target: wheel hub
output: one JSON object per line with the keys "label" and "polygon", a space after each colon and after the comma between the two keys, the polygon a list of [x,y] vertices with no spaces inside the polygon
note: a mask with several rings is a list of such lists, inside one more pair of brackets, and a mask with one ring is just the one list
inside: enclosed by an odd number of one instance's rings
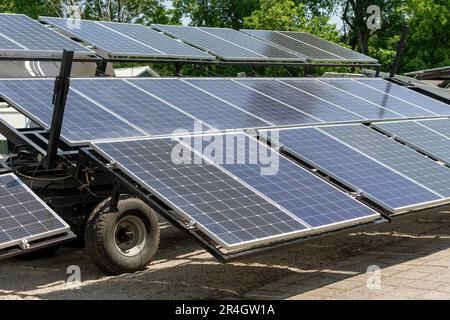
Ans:
{"label": "wheel hub", "polygon": [[126,216],[121,219],[117,224],[115,230],[115,236],[114,238],[116,247],[120,253],[128,257],[137,255],[141,252],[145,244],[147,236],[146,233],[146,228],[142,220],[135,216]]}

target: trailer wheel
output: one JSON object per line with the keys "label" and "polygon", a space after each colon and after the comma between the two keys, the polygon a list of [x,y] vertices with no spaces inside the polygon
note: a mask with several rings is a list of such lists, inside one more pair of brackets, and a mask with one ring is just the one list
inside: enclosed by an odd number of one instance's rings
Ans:
{"label": "trailer wheel", "polygon": [[157,215],[151,208],[142,201],[136,198],[122,196],[117,206],[117,212],[109,212],[109,206],[111,199],[107,199],[98,205],[93,211],[88,220],[85,237],[86,243],[86,248],[92,261],[102,270],[110,274],[117,274],[134,272],[145,269],[157,251],[159,244],[160,234]]}

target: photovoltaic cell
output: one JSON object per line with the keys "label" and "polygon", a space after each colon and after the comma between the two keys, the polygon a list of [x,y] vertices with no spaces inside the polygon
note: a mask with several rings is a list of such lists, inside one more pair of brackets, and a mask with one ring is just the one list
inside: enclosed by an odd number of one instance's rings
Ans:
{"label": "photovoltaic cell", "polygon": [[206,232],[214,239],[228,249],[251,245],[263,241],[269,242],[292,235],[298,235],[306,232],[310,229],[217,167],[207,163],[195,164],[175,164],[172,160],[172,152],[179,143],[170,139],[149,139],[145,140],[105,143],[98,143],[94,145],[95,149],[108,158],[115,161],[120,167],[149,191],[156,195],[188,219],[193,220],[200,229]]}
{"label": "photovoltaic cell", "polygon": [[[134,137],[143,137],[145,135],[115,116],[86,99],[71,90],[68,95],[62,129],[62,136],[69,142],[74,144],[89,141]],[[8,80],[0,80],[0,96],[17,109],[24,113],[34,121],[46,128],[50,128],[54,106],[52,100],[54,84],[53,80],[38,79],[32,80],[18,80],[10,79]]]}
{"label": "photovoltaic cell", "polygon": [[283,80],[283,82],[315,95],[340,106],[355,113],[368,120],[379,119],[398,119],[403,117],[399,114],[377,105],[338,90],[321,82],[313,80]]}
{"label": "photovoltaic cell", "polygon": [[295,109],[272,99],[237,83],[232,80],[191,79],[186,81],[210,93],[235,105],[248,112],[266,120],[268,122],[278,125],[290,125],[299,124],[320,123],[321,121],[305,114]]}
{"label": "photovoltaic cell", "polygon": [[392,96],[371,88],[351,79],[321,79],[320,81],[326,83],[369,101],[406,117],[430,117],[437,115],[398,99]]}
{"label": "photovoltaic cell", "polygon": [[232,29],[222,28],[210,28],[206,27],[200,29],[220,38],[247,49],[257,53],[270,59],[286,60],[295,60],[304,61],[306,57],[302,56],[296,55],[267,43],[251,37],[248,35],[237,31]]}
{"label": "photovoltaic cell", "polygon": [[[243,34],[241,35],[247,37],[244,46],[234,42],[225,39],[209,32],[203,28],[183,26],[159,25],[152,25],[152,27],[185,42],[215,55],[225,60],[236,61],[244,61],[248,60],[255,61],[267,61],[274,60],[278,61],[282,60],[303,62],[305,59],[266,44]],[[270,54],[275,56],[267,56],[264,54]],[[242,41],[236,40],[240,43]]]}
{"label": "photovoltaic cell", "polygon": [[[282,156],[256,140],[244,134],[235,135],[216,135],[209,137],[208,143],[196,144],[194,139],[188,138],[182,139],[189,145],[253,188],[309,225],[315,230],[320,229],[331,229],[374,220],[380,216],[369,208],[325,182],[311,173]],[[207,149],[214,144],[225,147],[221,150],[217,150],[220,154],[208,155]],[[263,160],[261,154],[265,155]],[[240,161],[243,157],[245,161]]]}
{"label": "photovoltaic cell", "polygon": [[154,30],[139,24],[104,22],[100,22],[100,24],[138,41],[156,49],[164,54],[173,58],[201,59],[214,60],[214,57],[202,51],[177,41]]}
{"label": "photovoltaic cell", "polygon": [[18,245],[23,240],[33,241],[63,233],[69,230],[69,226],[62,220],[46,205],[38,198],[13,174],[0,175],[0,249]]}
{"label": "photovoltaic cell", "polygon": [[424,206],[443,201],[441,197],[375,161],[343,144],[315,128],[305,128],[303,129],[281,130],[278,144],[301,159],[327,173],[342,183],[361,193],[368,198],[377,203],[390,212],[397,212]]}
{"label": "photovoltaic cell", "polygon": [[317,98],[300,91],[292,88],[283,83],[271,80],[236,80],[236,82],[256,90],[291,106],[298,110],[316,118],[324,122],[332,122],[355,121],[362,120],[362,117],[339,108]]}
{"label": "photovoltaic cell", "polygon": [[110,110],[119,115],[134,125],[144,130],[152,135],[168,135],[179,129],[186,130],[190,132],[194,132],[194,118],[191,117],[177,110],[122,80],[110,79],[86,79],[80,80],[74,79],[71,86],[80,92],[90,97],[95,101]]}
{"label": "photovoltaic cell", "polygon": [[445,136],[450,139],[450,120],[448,119],[438,119],[434,120],[429,120],[417,121],[417,123],[419,123],[424,126],[437,132],[440,134]]}
{"label": "photovoltaic cell", "polygon": [[383,164],[412,179],[447,198],[450,197],[450,169],[447,168],[399,143],[396,142],[382,134],[378,133],[374,130],[362,125],[350,125],[348,126],[334,126],[320,128],[322,130],[343,142]]}
{"label": "photovoltaic cell", "polygon": [[193,87],[190,85],[177,79],[132,79],[128,81],[134,84],[142,89],[155,95],[167,102],[175,106],[196,118],[202,121],[207,125],[216,129],[222,130],[229,129],[246,128],[267,127],[271,125],[257,118],[218,99]]}
{"label": "photovoltaic cell", "polygon": [[145,45],[102,25],[98,22],[94,21],[84,20],[79,20],[79,26],[74,26],[71,20],[62,18],[42,17],[41,20],[55,26],[56,27],[70,35],[86,42],[99,49],[101,49],[112,55],[121,55],[149,57],[161,57],[166,55],[162,52]]}
{"label": "photovoltaic cell", "polygon": [[5,50],[14,50],[32,53],[40,52],[41,54],[48,53],[49,55],[57,53],[61,55],[64,49],[74,51],[78,54],[88,54],[92,53],[90,50],[46,27],[24,15],[18,14],[0,14],[0,51]]}
{"label": "photovoltaic cell", "polygon": [[306,57],[310,60],[338,61],[342,61],[346,59],[321,49],[304,42],[302,42],[291,37],[278,31],[256,30],[245,29],[240,31],[272,44],[279,46],[288,50]]}
{"label": "photovoltaic cell", "polygon": [[296,40],[310,45],[328,52],[339,56],[347,60],[357,61],[362,62],[377,62],[377,60],[346,48],[307,33],[299,32],[281,31],[279,32],[283,34]]}
{"label": "photovoltaic cell", "polygon": [[429,128],[428,125],[424,126],[416,122],[410,121],[406,122],[380,123],[373,124],[376,128],[393,136],[398,140],[403,142],[431,156],[448,164],[450,164],[450,139]]}
{"label": "photovoltaic cell", "polygon": [[393,83],[379,79],[365,79],[363,80],[356,80],[359,82],[366,85],[389,94],[413,104],[414,104],[423,108],[438,115],[446,116],[450,115],[450,105],[446,104],[434,99],[430,98],[425,95],[416,92],[410,89],[405,88]]}

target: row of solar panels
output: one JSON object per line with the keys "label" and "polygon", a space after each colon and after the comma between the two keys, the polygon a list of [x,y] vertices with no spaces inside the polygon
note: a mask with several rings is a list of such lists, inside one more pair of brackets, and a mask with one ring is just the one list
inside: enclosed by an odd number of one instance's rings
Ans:
{"label": "row of solar panels", "polygon": [[[259,141],[243,133],[233,133],[199,137],[157,138],[123,141],[92,143],[93,148],[108,161],[114,161],[121,170],[150,192],[156,195],[193,226],[197,227],[227,249],[241,248],[320,233],[376,220],[381,216],[365,205]],[[271,145],[325,173],[354,192],[357,196],[369,199],[388,212],[399,213],[443,204],[450,200],[450,170],[427,157],[362,124],[342,125],[259,131],[260,138],[270,140]],[[183,153],[185,162],[173,162],[174,149]],[[207,150],[211,145],[223,146],[214,153]],[[260,154],[268,155],[273,163],[258,158]],[[261,174],[270,167],[277,169],[267,174]],[[255,165],[249,159],[260,159]],[[200,144],[196,139],[203,139]],[[450,126],[448,118],[445,123]]]}
{"label": "row of solar panels", "polygon": [[282,62],[331,61],[376,63],[376,60],[306,33],[244,30],[241,32],[224,28],[201,28],[195,27],[155,25],[148,27],[137,24],[131,24],[45,17],[39,18],[43,22],[55,26],[60,33],[46,27],[24,15],[8,14],[0,14],[0,54],[9,57],[19,56],[26,57],[60,57],[63,49],[75,51],[78,57],[95,57],[94,52],[61,34],[77,39],[111,58],[144,58],[162,60],[198,60],[213,61],[217,58],[226,61]]}
{"label": "row of solar panels", "polygon": [[[365,79],[359,80],[343,79],[162,79],[72,79],[61,136],[71,145],[85,145],[90,141],[107,140],[169,135],[177,131],[189,134],[206,131],[223,131],[229,129],[273,128],[287,126],[300,126],[331,123],[358,123],[387,120],[450,116],[450,106],[386,81],[378,79]],[[53,81],[44,79],[9,79],[0,81],[0,96],[31,119],[45,128],[50,128],[53,109],[52,101]]]}
{"label": "row of solar panels", "polygon": [[[93,143],[93,148],[104,157],[116,163],[120,169],[168,205],[193,226],[197,227],[225,248],[230,250],[315,234],[377,220],[381,216],[368,207],[292,161],[266,145],[243,133],[217,134],[201,138],[208,143],[196,143],[195,137],[159,138]],[[450,199],[450,173],[449,169],[411,149],[364,125],[356,124],[274,130],[259,132],[261,138],[269,139],[273,145],[324,172],[357,193],[393,213],[433,206],[446,202]],[[68,226],[18,179],[12,174],[0,176],[0,249],[21,244],[23,240],[33,241],[67,232]],[[385,123],[375,124],[376,128],[393,132],[409,128],[410,132],[403,132],[403,138],[415,144],[414,138],[421,135],[422,129],[414,131],[425,122],[426,129],[440,136],[449,128],[450,120],[427,120],[420,123],[412,122]],[[192,153],[187,163],[175,163],[172,158],[177,145]],[[221,141],[217,145],[227,147],[213,154],[205,150],[216,141]],[[261,154],[270,155],[271,164],[258,158]],[[448,152],[449,134],[440,149]],[[425,136],[429,143],[434,141],[433,137]],[[276,170],[260,174],[270,167]],[[260,159],[255,164],[248,159]],[[243,151],[244,159],[239,159]]]}

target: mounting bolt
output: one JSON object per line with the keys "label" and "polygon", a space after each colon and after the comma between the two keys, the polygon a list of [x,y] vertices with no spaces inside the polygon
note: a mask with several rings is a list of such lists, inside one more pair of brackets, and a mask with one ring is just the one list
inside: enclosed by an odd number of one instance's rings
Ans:
{"label": "mounting bolt", "polygon": [[189,222],[186,227],[187,227],[188,230],[192,230],[197,228],[196,227],[197,222],[193,220],[189,221]]}
{"label": "mounting bolt", "polygon": [[107,168],[111,170],[115,170],[118,169],[118,166],[116,161],[111,161],[110,163],[106,165]]}
{"label": "mounting bolt", "polygon": [[23,251],[24,250],[30,249],[30,245],[26,239],[22,239],[19,245]]}

